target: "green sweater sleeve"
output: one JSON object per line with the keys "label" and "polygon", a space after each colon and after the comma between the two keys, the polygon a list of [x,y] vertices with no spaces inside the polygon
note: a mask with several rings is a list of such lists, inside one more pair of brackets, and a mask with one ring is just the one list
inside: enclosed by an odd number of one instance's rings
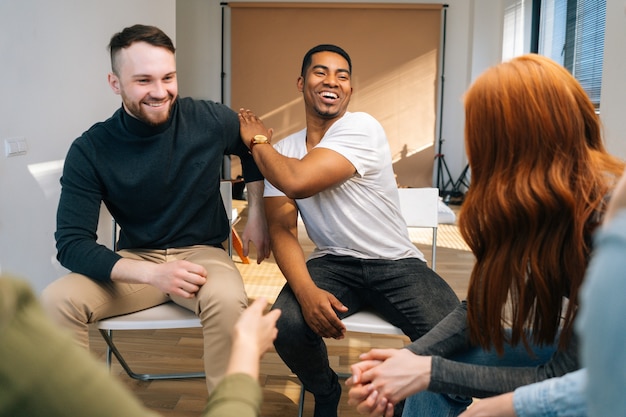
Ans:
{"label": "green sweater sleeve", "polygon": [[[0,417],[53,417],[78,416],[101,417],[157,417],[157,414],[147,409],[117,380],[109,374],[105,366],[97,361],[86,351],[76,345],[69,334],[55,326],[46,316],[27,283],[3,275],[0,279]],[[247,374],[234,374],[225,377],[212,394],[203,413],[203,417],[259,417],[262,398],[260,386],[256,380]]]}
{"label": "green sweater sleeve", "polygon": [[0,277],[0,416],[23,417],[50,417],[73,416],[106,417],[118,416],[133,417],[157,417],[155,413],[147,409],[118,381],[109,374],[105,366],[97,361],[86,351],[77,346],[70,335],[59,329],[47,318],[27,283],[7,277]]}
{"label": "green sweater sleeve", "polygon": [[216,388],[210,397],[207,405],[203,413],[203,417],[256,417],[260,415],[260,407],[262,400],[261,388],[256,380],[247,374],[240,373],[228,375],[224,378]]}

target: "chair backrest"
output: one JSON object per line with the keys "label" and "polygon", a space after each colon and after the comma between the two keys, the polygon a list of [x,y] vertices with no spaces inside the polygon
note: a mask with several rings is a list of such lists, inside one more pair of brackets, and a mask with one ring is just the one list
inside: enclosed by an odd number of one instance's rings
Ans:
{"label": "chair backrest", "polygon": [[[221,196],[228,219],[230,225],[232,228],[233,221],[237,216],[236,212],[233,210],[232,197],[232,182],[226,180],[220,181],[220,190]],[[232,231],[229,231],[227,242],[228,248],[228,252],[229,256],[232,256],[233,250]]]}
{"label": "chair backrest", "polygon": [[232,223],[234,217],[233,213],[232,194],[232,182],[224,180],[220,182],[220,192],[223,203],[228,217],[229,223],[233,224]]}
{"label": "chair backrest", "polygon": [[426,187],[422,188],[399,188],[400,209],[408,228],[416,227],[423,228],[432,228],[432,244],[431,269],[436,270],[436,247],[438,220],[439,192],[438,188]]}
{"label": "chair backrest", "polygon": [[408,227],[438,227],[438,212],[439,190],[436,188],[398,188],[400,200],[400,209]]}

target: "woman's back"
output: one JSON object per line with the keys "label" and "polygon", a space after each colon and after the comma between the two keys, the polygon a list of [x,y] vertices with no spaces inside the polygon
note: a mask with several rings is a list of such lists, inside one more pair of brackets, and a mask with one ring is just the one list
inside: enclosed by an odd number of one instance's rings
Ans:
{"label": "woman's back", "polygon": [[[567,344],[576,310],[578,293],[589,258],[591,235],[601,220],[607,196],[623,170],[624,164],[607,153],[602,143],[600,123],[592,104],[579,84],[563,67],[548,59],[537,55],[526,55],[489,69],[476,80],[466,95],[466,147],[472,173],[472,184],[465,198],[459,218],[460,231],[476,257],[468,292],[468,318],[472,340],[486,349],[493,345],[500,353],[505,343],[551,345],[562,327],[561,348]],[[505,325],[513,329],[509,341],[503,331]],[[528,329],[532,329],[531,340],[527,340]]]}

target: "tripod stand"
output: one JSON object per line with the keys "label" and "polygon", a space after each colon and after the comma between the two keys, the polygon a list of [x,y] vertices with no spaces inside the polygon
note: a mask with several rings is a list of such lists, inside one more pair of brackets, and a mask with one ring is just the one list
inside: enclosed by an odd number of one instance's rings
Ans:
{"label": "tripod stand", "polygon": [[445,160],[445,155],[441,152],[443,141],[443,139],[439,139],[439,151],[434,157],[437,161],[437,177],[436,182],[440,195],[443,199],[444,203],[449,204],[454,200],[456,202],[462,202],[464,194],[461,190],[462,185],[469,189],[469,184],[466,179],[467,174],[469,169],[469,165],[466,165],[457,180],[453,180],[451,173]]}
{"label": "tripod stand", "polygon": [[442,147],[444,140],[442,137],[443,117],[443,104],[445,80],[445,56],[446,36],[447,6],[443,8],[442,20],[443,26],[441,65],[441,76],[440,93],[439,108],[438,145],[437,152],[434,157],[437,164],[437,172],[436,185],[443,200],[447,204],[451,201],[451,197],[460,198],[462,202],[463,193],[460,190],[460,185],[465,184],[464,179],[468,169],[467,166],[457,181],[454,181],[447,164],[445,160],[445,156],[442,151]]}
{"label": "tripod stand", "polygon": [[461,185],[465,186],[467,189],[470,186],[469,181],[467,178],[467,175],[469,171],[469,164],[466,164],[465,168],[462,171],[455,183],[452,191],[456,191],[460,192],[460,189]]}
{"label": "tripod stand", "polygon": [[[437,165],[437,175],[436,184],[441,196],[445,196],[448,192],[448,186],[454,187],[455,184],[453,180],[445,159],[445,155],[441,151],[441,143],[439,146],[439,152],[435,154],[434,158],[435,158]],[[442,142],[442,140],[439,141]]]}

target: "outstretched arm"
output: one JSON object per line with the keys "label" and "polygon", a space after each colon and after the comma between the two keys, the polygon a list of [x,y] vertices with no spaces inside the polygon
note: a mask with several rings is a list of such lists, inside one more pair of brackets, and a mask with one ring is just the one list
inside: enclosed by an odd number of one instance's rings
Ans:
{"label": "outstretched arm", "polygon": [[562,376],[523,386],[512,392],[481,400],[472,405],[469,409],[460,415],[460,417],[510,417],[539,416],[548,415],[558,417],[562,416],[577,417],[587,416],[587,408],[584,391],[587,372],[585,368]]}
{"label": "outstretched arm", "polygon": [[[311,148],[304,158],[300,159],[283,156],[270,145],[256,145],[250,150],[258,167],[266,179],[290,198],[296,199],[307,198],[333,186],[342,183],[354,175],[356,170],[352,163],[342,155],[332,150],[323,148]],[[241,109],[239,113],[241,136],[246,146],[250,146],[250,139],[256,135],[260,134],[271,137],[272,131],[267,129],[259,118],[250,111]],[[318,175],[321,171],[325,175]]]}
{"label": "outstretched arm", "polygon": [[259,362],[264,353],[269,349],[277,335],[276,321],[280,315],[280,310],[273,310],[264,315],[267,304],[266,299],[260,298],[250,305],[242,314],[234,327],[232,336],[233,342],[230,358],[225,377],[211,394],[202,417],[255,417],[260,415],[260,408],[262,397],[260,386],[258,382],[259,368]]}
{"label": "outstretched arm", "polygon": [[259,372],[259,362],[264,353],[271,347],[277,335],[276,322],[281,313],[277,308],[264,315],[263,313],[268,303],[266,299],[261,298],[256,300],[242,313],[235,326],[233,332],[233,342],[230,359],[227,369],[226,374],[245,373],[257,379]]}

